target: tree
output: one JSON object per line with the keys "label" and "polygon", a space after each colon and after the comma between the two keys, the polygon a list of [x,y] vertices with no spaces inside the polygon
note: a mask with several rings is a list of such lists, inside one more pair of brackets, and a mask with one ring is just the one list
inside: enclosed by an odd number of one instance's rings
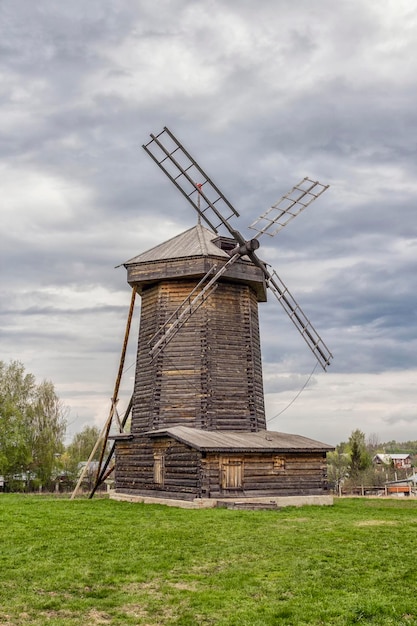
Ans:
{"label": "tree", "polygon": [[339,447],[341,446],[337,446],[335,451],[327,453],[328,475],[329,487],[338,492],[339,487],[341,486],[348,475],[350,460],[349,454]]}
{"label": "tree", "polygon": [[0,361],[0,474],[9,479],[17,474],[21,475],[30,461],[30,450],[26,426],[26,407],[31,401],[35,385],[34,377],[29,374],[25,374],[23,365],[17,361],[11,362],[9,366]]}
{"label": "tree", "polygon": [[29,431],[32,458],[31,467],[42,485],[47,485],[50,480],[57,465],[57,458],[64,450],[63,440],[66,430],[66,422],[61,402],[55,393],[53,384],[49,381],[43,381],[36,389],[32,406],[28,410],[28,416],[30,420]]}
{"label": "tree", "polygon": [[[100,435],[100,430],[98,427],[86,425],[81,432],[75,435],[70,445],[68,446],[66,451],[72,456],[70,457],[77,459],[77,463],[87,461]],[[98,461],[101,448],[99,447],[93,459]]]}
{"label": "tree", "polygon": [[350,478],[358,478],[361,472],[365,471],[371,464],[371,458],[366,448],[365,435],[363,432],[358,429],[351,433],[349,440],[350,456]]}
{"label": "tree", "polygon": [[[70,482],[74,483],[78,480],[81,464],[86,462],[89,458],[92,451],[96,443],[100,436],[100,431],[99,427],[86,425],[80,433],[75,434],[71,443],[66,448],[64,453],[61,458],[63,471],[64,469]],[[101,446],[99,446],[92,460],[98,462],[101,452]],[[89,472],[89,477],[93,482],[94,476],[94,470]]]}
{"label": "tree", "polygon": [[8,397],[0,396],[0,475],[7,477],[11,477],[16,474],[20,474],[24,468],[26,468],[30,461],[30,452],[27,440],[25,436],[25,423],[23,415],[19,409],[13,403]]}
{"label": "tree", "polygon": [[379,451],[381,446],[378,434],[376,433],[371,433],[367,438],[366,448],[370,455],[374,455]]}
{"label": "tree", "polygon": [[45,486],[50,482],[56,463],[56,456],[62,452],[66,427],[65,410],[55,392],[52,382],[46,380],[37,385],[34,375],[25,372],[23,364],[18,361],[13,361],[8,365],[0,361],[0,473],[10,480],[16,475],[23,476],[35,475],[40,485]]}

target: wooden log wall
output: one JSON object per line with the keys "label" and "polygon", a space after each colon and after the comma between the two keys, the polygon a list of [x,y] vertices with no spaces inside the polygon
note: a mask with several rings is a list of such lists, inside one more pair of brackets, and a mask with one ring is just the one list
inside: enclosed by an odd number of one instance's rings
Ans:
{"label": "wooden log wall", "polygon": [[[202,493],[204,497],[234,497],[239,495],[251,497],[297,495],[320,495],[327,492],[326,462],[325,454],[312,452],[306,453],[274,455],[254,453],[241,455],[237,453],[228,455],[208,454],[206,458],[202,460],[203,466]],[[241,460],[243,464],[242,472],[243,476],[243,484],[241,489],[224,489],[221,485],[221,471],[222,463],[231,459]],[[279,470],[276,462],[277,455],[286,462]]]}
{"label": "wooden log wall", "polygon": [[[137,438],[132,442],[117,442],[116,485],[116,492],[155,496],[166,498],[193,499],[201,495],[201,453],[185,445],[170,439],[155,441],[146,436]],[[156,459],[163,457],[163,480],[159,483],[154,471]]]}
{"label": "wooden log wall", "polygon": [[149,489],[153,487],[153,451],[151,443],[147,437],[140,440],[130,441],[116,441],[115,487],[117,491],[129,493],[139,489]]}
{"label": "wooden log wall", "polygon": [[255,292],[247,285],[227,282],[221,283],[213,294],[190,318],[160,354],[152,362],[149,353],[149,341],[156,331],[193,289],[195,281],[165,281],[143,290],[131,433],[137,435],[151,430],[180,424],[203,429],[255,431],[266,428],[265,419],[257,299]]}
{"label": "wooden log wall", "polygon": [[[264,453],[232,453],[228,454],[202,453],[184,444],[167,437],[155,440],[143,435],[132,442],[121,441],[117,442],[116,488],[117,492],[177,499],[211,498],[256,497],[302,495],[321,495],[327,493],[326,460],[324,453],[311,452],[278,454]],[[154,471],[156,460],[163,456],[163,479],[159,484]],[[223,482],[225,465],[231,470],[232,487],[228,488]],[[236,487],[232,480],[242,478],[242,487]]]}

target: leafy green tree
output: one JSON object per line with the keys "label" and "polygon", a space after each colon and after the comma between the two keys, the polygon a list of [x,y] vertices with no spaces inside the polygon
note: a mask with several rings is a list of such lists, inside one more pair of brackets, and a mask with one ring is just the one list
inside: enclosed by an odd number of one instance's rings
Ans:
{"label": "leafy green tree", "polygon": [[327,470],[329,486],[334,490],[337,491],[348,475],[350,460],[350,455],[342,450],[337,445],[335,451],[327,453]]}
{"label": "leafy green tree", "polygon": [[[77,481],[80,469],[80,464],[86,462],[89,458],[92,451],[100,435],[100,430],[98,427],[86,425],[81,432],[75,434],[72,441],[66,448],[64,453],[61,458],[62,468],[66,473],[70,481],[74,483]],[[100,444],[92,460],[95,461],[99,460],[102,447]]]}
{"label": "leafy green tree", "polygon": [[370,455],[367,450],[365,436],[363,432],[358,429],[354,430],[349,438],[350,458],[350,468],[349,473],[351,478],[359,478],[360,474],[370,467],[372,461]]}
{"label": "leafy green tree", "polygon": [[[75,434],[71,443],[66,450],[71,456],[73,458],[77,460],[77,463],[87,461],[100,435],[100,430],[98,427],[86,425],[80,433]],[[98,461],[100,453],[100,445],[93,459]]]}
{"label": "leafy green tree", "polygon": [[8,478],[16,474],[21,474],[23,469],[27,467],[31,460],[30,451],[25,430],[25,421],[22,413],[13,403],[9,398],[0,396],[0,475]]}
{"label": "leafy green tree", "polygon": [[16,474],[22,474],[26,470],[31,458],[29,442],[26,424],[26,407],[31,402],[35,386],[35,378],[29,374],[25,374],[23,365],[17,361],[11,362],[9,366],[0,361],[0,474],[9,479]]}
{"label": "leafy green tree", "polygon": [[57,465],[57,458],[64,450],[63,440],[66,430],[66,423],[63,406],[55,393],[53,384],[49,381],[44,381],[36,387],[32,405],[28,409],[28,415],[30,422],[29,428],[32,460],[31,467],[42,485],[47,485],[52,478]]}
{"label": "leafy green tree", "polygon": [[34,376],[26,372],[22,363],[14,360],[7,365],[0,361],[0,473],[7,478],[23,474],[36,476],[40,485],[47,486],[51,479],[56,465],[56,457],[63,451],[63,440],[66,428],[65,410],[56,394],[52,383],[47,381],[37,384]]}

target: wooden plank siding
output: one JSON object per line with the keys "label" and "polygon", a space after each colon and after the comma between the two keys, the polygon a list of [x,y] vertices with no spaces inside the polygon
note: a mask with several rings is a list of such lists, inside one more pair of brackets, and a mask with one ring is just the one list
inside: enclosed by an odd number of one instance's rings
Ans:
{"label": "wooden plank siding", "polygon": [[[227,259],[209,256],[192,256],[183,258],[132,264],[127,266],[128,274],[128,281],[131,286],[137,286],[139,294],[149,286],[167,279],[172,280],[186,280],[192,278],[195,284],[215,265],[219,268],[226,263]],[[233,264],[224,275],[225,279],[234,282],[250,285],[256,293],[259,301],[266,301],[265,284],[263,274],[256,266],[249,262],[241,260]]]}
{"label": "wooden plank siding", "polygon": [[155,429],[181,424],[203,429],[255,431],[266,427],[265,418],[257,300],[255,293],[246,285],[226,282],[220,284],[204,305],[197,310],[154,361],[149,356],[149,341],[159,327],[188,295],[195,286],[195,281],[164,281],[143,291],[131,433],[137,435]]}

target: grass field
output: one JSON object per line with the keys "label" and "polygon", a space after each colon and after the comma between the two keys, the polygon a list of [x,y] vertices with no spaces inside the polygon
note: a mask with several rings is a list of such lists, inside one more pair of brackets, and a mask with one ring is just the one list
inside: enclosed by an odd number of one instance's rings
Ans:
{"label": "grass field", "polygon": [[107,624],[124,625],[199,625],[242,626],[335,624],[417,625],[417,501],[339,499],[333,507],[290,508],[279,511],[188,510],[111,501],[105,499],[73,501],[36,496],[0,494],[1,551],[0,556],[0,625],[74,626]]}

